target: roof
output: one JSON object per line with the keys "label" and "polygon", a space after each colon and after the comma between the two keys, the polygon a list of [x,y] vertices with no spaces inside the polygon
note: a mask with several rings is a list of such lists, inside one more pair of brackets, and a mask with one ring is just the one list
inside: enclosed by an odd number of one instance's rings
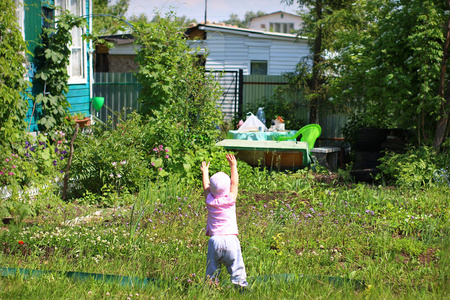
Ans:
{"label": "roof", "polygon": [[298,39],[302,39],[306,40],[308,38],[295,35],[297,34],[292,34],[273,32],[264,31],[244,28],[233,27],[224,25],[212,24],[206,24],[200,23],[195,26],[189,28],[186,32],[188,35],[190,30],[191,31],[198,28],[199,30],[212,31],[224,32],[236,34],[245,35],[252,37],[271,38],[277,38]]}
{"label": "roof", "polygon": [[276,14],[281,13],[285,14],[290,15],[301,18],[301,16],[294,14],[282,11],[279,11],[275,12],[267,14],[260,16],[256,16],[251,18],[250,21],[257,18],[265,17],[267,16]]}
{"label": "roof", "polygon": [[119,33],[115,34],[109,35],[98,36],[99,39],[103,39],[109,42],[113,42],[118,45],[123,44],[129,44],[134,42],[135,38],[132,34],[128,33]]}

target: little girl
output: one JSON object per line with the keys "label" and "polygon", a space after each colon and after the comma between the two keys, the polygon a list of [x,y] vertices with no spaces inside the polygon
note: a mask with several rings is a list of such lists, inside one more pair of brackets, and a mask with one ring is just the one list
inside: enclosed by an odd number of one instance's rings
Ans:
{"label": "little girl", "polygon": [[220,265],[224,263],[228,272],[231,276],[231,282],[236,285],[242,287],[247,286],[245,266],[243,261],[239,239],[237,238],[238,230],[236,219],[236,200],[238,192],[238,182],[239,180],[237,166],[237,162],[234,155],[228,153],[226,157],[231,169],[231,181],[229,176],[223,172],[218,172],[209,178],[209,163],[203,162],[201,167],[204,192],[206,199],[206,204],[208,212],[206,231],[206,235],[211,237],[208,242],[206,277],[211,279],[214,275],[218,276],[220,272]]}

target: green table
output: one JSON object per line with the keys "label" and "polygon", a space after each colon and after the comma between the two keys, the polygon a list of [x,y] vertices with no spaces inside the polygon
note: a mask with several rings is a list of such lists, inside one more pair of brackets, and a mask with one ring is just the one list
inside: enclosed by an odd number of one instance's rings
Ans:
{"label": "green table", "polygon": [[240,132],[237,130],[230,130],[228,133],[228,139],[248,140],[261,141],[273,140],[277,140],[278,137],[287,137],[294,136],[297,131],[297,130],[275,131],[264,131],[244,132]]}
{"label": "green table", "polygon": [[280,142],[269,140],[263,141],[251,140],[225,139],[215,144],[228,150],[237,151],[236,157],[239,159],[244,161],[253,166],[268,167],[266,168],[275,169],[294,170],[310,166],[311,162],[310,154],[307,142],[285,141]]}

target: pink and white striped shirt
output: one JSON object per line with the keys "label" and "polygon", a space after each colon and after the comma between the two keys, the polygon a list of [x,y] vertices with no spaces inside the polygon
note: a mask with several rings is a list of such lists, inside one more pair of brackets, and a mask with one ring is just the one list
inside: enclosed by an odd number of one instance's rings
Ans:
{"label": "pink and white striped shirt", "polygon": [[236,218],[236,202],[230,195],[214,197],[211,192],[207,197],[205,201],[208,211],[206,231],[206,236],[229,235],[238,235],[238,230]]}

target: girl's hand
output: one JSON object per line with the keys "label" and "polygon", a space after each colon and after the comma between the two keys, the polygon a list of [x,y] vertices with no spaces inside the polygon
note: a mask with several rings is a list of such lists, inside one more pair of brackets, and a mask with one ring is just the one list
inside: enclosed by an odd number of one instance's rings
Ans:
{"label": "girl's hand", "polygon": [[230,167],[237,166],[237,162],[235,156],[232,154],[226,154],[227,161],[229,162],[230,166]]}
{"label": "girl's hand", "polygon": [[209,168],[210,162],[206,163],[207,162],[203,161],[201,167],[201,169],[202,173],[207,172],[209,172]]}

